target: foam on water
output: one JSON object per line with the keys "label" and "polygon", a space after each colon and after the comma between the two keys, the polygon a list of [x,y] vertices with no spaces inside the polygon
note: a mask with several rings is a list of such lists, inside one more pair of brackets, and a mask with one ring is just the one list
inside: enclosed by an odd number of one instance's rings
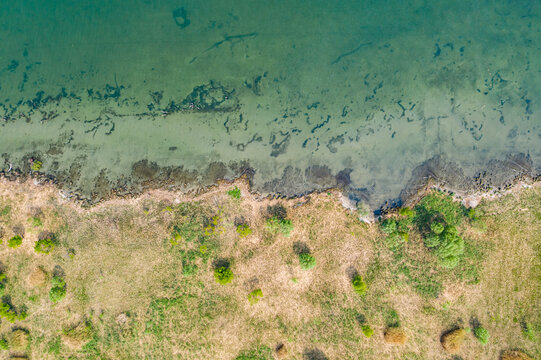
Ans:
{"label": "foam on water", "polygon": [[67,188],[97,200],[112,187],[131,191],[145,181],[169,181],[187,188],[237,176],[251,167],[256,191],[291,195],[335,185],[348,186],[375,207],[397,196],[412,177],[412,170],[437,155],[455,163],[468,175],[475,175],[489,160],[505,158],[508,154],[523,154],[535,172],[541,168],[541,29],[541,2],[537,1],[270,1],[233,0],[181,1],[119,0],[67,1],[17,0],[0,4],[0,105],[0,151],[5,172],[11,166],[28,171],[30,158],[44,162],[41,171],[59,178]]}

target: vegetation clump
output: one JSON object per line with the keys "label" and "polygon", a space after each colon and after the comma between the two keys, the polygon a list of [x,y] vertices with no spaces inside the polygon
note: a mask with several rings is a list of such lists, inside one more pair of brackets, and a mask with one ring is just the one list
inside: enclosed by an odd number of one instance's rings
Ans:
{"label": "vegetation clump", "polygon": [[257,303],[263,296],[262,290],[260,289],[256,289],[254,290],[248,294],[248,299],[250,303],[252,305]]}
{"label": "vegetation clump", "polygon": [[227,191],[227,194],[234,199],[240,199],[241,197],[241,191],[236,185],[234,188]]}
{"label": "vegetation clump", "polygon": [[299,262],[302,270],[309,270],[315,267],[316,265],[316,260],[314,256],[307,252],[303,252],[303,253],[298,254]]}
{"label": "vegetation clump", "polygon": [[0,318],[5,318],[8,322],[13,323],[18,320],[21,321],[27,318],[27,314],[25,310],[23,310],[18,313],[11,303],[8,301],[3,300],[0,304]]}
{"label": "vegetation clump", "polygon": [[63,330],[61,337],[62,341],[69,347],[73,349],[78,349],[80,348],[91,340],[94,334],[94,329],[90,321],[83,321],[75,326],[68,329]]}
{"label": "vegetation clump", "polygon": [[362,332],[367,338],[371,338],[373,336],[374,332],[370,325],[366,324],[361,326]]}
{"label": "vegetation clump", "polygon": [[63,278],[59,276],[53,276],[52,280],[51,278],[52,287],[49,293],[49,297],[52,302],[56,303],[64,299],[66,295],[66,284]]}
{"label": "vegetation clump", "polygon": [[352,285],[355,292],[362,296],[363,294],[364,296],[367,290],[367,285],[366,283],[360,275],[355,275],[352,280]]}
{"label": "vegetation clump", "polygon": [[31,166],[31,170],[36,172],[40,170],[43,164],[42,162],[38,160],[33,160]]}
{"label": "vegetation clump", "polygon": [[8,247],[15,249],[22,245],[22,238],[20,235],[16,235],[14,236],[8,240]]}
{"label": "vegetation clump", "polygon": [[8,341],[4,338],[0,338],[0,350],[8,350],[9,346]]}
{"label": "vegetation clump", "polygon": [[232,270],[228,267],[230,266],[221,266],[214,269],[214,276],[217,282],[220,284],[224,285],[230,283],[233,279],[234,276]]}
{"label": "vegetation clump", "polygon": [[473,331],[474,335],[482,345],[486,345],[488,342],[490,335],[489,337],[489,333],[487,329],[481,326],[476,326]]}
{"label": "vegetation clump", "polygon": [[238,233],[241,238],[246,237],[247,237],[252,234],[252,230],[248,224],[238,224],[236,228],[236,232]]}
{"label": "vegetation clump", "polygon": [[432,250],[438,259],[439,266],[450,269],[454,268],[458,265],[465,250],[465,244],[463,239],[459,234],[457,228],[461,223],[465,213],[465,208],[450,197],[439,193],[426,195],[415,208],[414,221],[423,236],[423,240],[426,247]]}
{"label": "vegetation clump", "polygon": [[54,249],[55,248],[55,244],[54,240],[49,238],[44,238],[46,239],[41,239],[35,242],[34,250],[38,253],[47,254],[51,253]]}
{"label": "vegetation clump", "polygon": [[281,233],[285,236],[288,237],[293,229],[293,225],[290,219],[287,219],[287,210],[281,205],[276,205],[274,206],[269,206],[267,210],[269,216],[266,221],[266,227],[269,232],[273,234]]}

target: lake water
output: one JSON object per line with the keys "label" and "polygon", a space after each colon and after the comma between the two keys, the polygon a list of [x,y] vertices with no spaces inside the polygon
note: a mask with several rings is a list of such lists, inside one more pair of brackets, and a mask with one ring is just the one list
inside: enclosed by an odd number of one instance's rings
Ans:
{"label": "lake water", "polygon": [[293,195],[337,185],[345,188],[374,207],[396,198],[418,173],[414,171],[431,159],[457,164],[449,172],[462,171],[471,178],[496,160],[521,158],[516,168],[539,174],[541,167],[541,0],[491,1],[427,1],[189,0],[13,0],[0,3],[0,153],[2,170],[29,172],[32,161],[42,161],[40,172],[57,178],[65,189],[96,202],[114,188],[120,193],[137,192],[145,186],[171,184],[187,189],[247,173],[252,176],[254,189],[263,193]]}

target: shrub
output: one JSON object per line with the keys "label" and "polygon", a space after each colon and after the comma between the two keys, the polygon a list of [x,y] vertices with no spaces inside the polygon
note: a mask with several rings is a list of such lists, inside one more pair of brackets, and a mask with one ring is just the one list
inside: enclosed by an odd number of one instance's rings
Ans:
{"label": "shrub", "polygon": [[371,325],[362,325],[362,331],[364,335],[368,338],[372,337],[374,333],[374,330],[369,326]]}
{"label": "shrub", "polygon": [[228,195],[235,199],[240,199],[241,197],[241,193],[240,189],[236,186],[234,188],[228,191],[227,192]]}
{"label": "shrub", "polygon": [[307,253],[300,253],[298,256],[300,265],[303,270],[309,270],[315,267],[316,263],[316,260],[311,254]]}
{"label": "shrub", "polygon": [[5,338],[1,338],[0,341],[0,350],[8,350],[9,347],[8,344],[7,340]]}
{"label": "shrub", "polygon": [[7,277],[6,274],[2,273],[0,273],[0,296],[4,295],[5,290],[7,281]]}
{"label": "shrub", "polygon": [[14,236],[8,240],[8,245],[10,248],[14,248],[14,249],[22,245],[22,238],[20,235],[16,235]]}
{"label": "shrub", "polygon": [[32,224],[33,227],[41,227],[43,224],[40,218],[38,217],[31,217],[27,220]]}
{"label": "shrub", "polygon": [[48,239],[41,239],[36,242],[34,249],[37,253],[49,254],[54,249],[55,245],[54,241],[51,239],[46,238]]}
{"label": "shrub", "polygon": [[357,275],[353,278],[352,283],[354,291],[358,293],[359,295],[363,295],[366,293],[367,289],[367,285],[364,281],[362,277],[359,275]]}
{"label": "shrub", "polygon": [[254,290],[248,294],[248,299],[250,303],[252,305],[258,302],[263,296],[262,290],[261,289],[258,289]]}
{"label": "shrub", "polygon": [[413,218],[415,216],[415,212],[411,209],[408,207],[404,207],[399,210],[399,215],[404,216],[409,218]]}
{"label": "shrub", "polygon": [[434,222],[430,224],[430,228],[433,233],[437,235],[441,234],[443,231],[445,227],[443,226],[445,225],[439,222]]}
{"label": "shrub", "polygon": [[13,323],[17,320],[23,320],[27,317],[27,313],[24,310],[19,312],[19,315],[17,312],[11,304],[7,302],[2,301],[0,304],[0,318],[3,318],[12,323]]}
{"label": "shrub", "polygon": [[479,326],[475,328],[473,332],[475,337],[478,339],[481,344],[485,345],[487,344],[489,339],[489,335],[488,330],[481,326]]}
{"label": "shrub", "polygon": [[533,327],[530,323],[526,322],[523,322],[521,325],[521,329],[522,333],[525,337],[531,341],[536,341],[536,335],[534,331]]}
{"label": "shrub", "polygon": [[31,165],[31,170],[34,171],[38,171],[40,170],[42,166],[42,162],[38,160],[34,160]]}
{"label": "shrub", "polygon": [[51,280],[52,286],[51,291],[50,289],[49,296],[50,300],[54,303],[56,303],[64,299],[66,295],[66,284],[64,280],[64,279],[59,276],[54,276]]}
{"label": "shrub", "polygon": [[232,270],[228,267],[224,266],[223,266],[216,268],[214,271],[214,276],[217,282],[223,285],[230,283],[233,279],[233,274]]}
{"label": "shrub", "polygon": [[241,224],[237,226],[236,230],[240,237],[246,237],[252,234],[252,230],[249,226],[248,224]]}
{"label": "shrub", "polygon": [[397,230],[397,223],[395,219],[389,218],[384,220],[383,220],[380,225],[382,231],[387,234],[389,235],[393,233]]}
{"label": "shrub", "polygon": [[291,231],[293,230],[293,226],[291,220],[287,219],[281,219],[275,216],[272,217],[267,219],[266,223],[266,227],[268,231],[274,234],[278,233],[278,232],[282,233],[286,237],[290,235]]}

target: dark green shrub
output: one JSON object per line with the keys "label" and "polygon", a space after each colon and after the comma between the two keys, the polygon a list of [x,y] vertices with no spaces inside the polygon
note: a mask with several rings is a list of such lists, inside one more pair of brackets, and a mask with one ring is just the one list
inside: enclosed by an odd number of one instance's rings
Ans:
{"label": "dark green shrub", "polygon": [[252,230],[248,224],[239,224],[236,229],[236,230],[240,237],[246,237],[252,234]]}
{"label": "dark green shrub", "polygon": [[8,245],[10,248],[14,248],[14,249],[22,245],[22,238],[20,235],[16,235],[14,236],[8,240]]}
{"label": "dark green shrub", "polygon": [[230,283],[233,279],[233,274],[232,270],[228,267],[224,266],[223,266],[216,268],[214,271],[214,276],[217,282],[223,285]]}
{"label": "dark green shrub", "polygon": [[485,345],[487,344],[489,339],[489,335],[488,330],[481,326],[477,326],[473,331],[474,334],[481,344]]}
{"label": "dark green shrub", "polygon": [[234,188],[228,191],[227,192],[228,195],[235,199],[240,199],[241,197],[241,191],[236,185]]}
{"label": "dark green shrub", "polygon": [[53,276],[52,280],[51,278],[52,287],[49,293],[49,297],[52,302],[56,303],[64,299],[66,295],[66,284],[64,280],[64,279],[59,276]]}
{"label": "dark green shrub", "polygon": [[367,290],[367,284],[365,283],[363,279],[360,275],[357,275],[352,279],[352,283],[354,291],[361,295],[361,296],[365,294]]}
{"label": "dark green shrub", "polygon": [[256,289],[254,290],[248,294],[248,299],[250,303],[252,305],[258,302],[263,296],[262,290],[260,289]]}
{"label": "dark green shrub", "polygon": [[316,259],[309,253],[300,253],[299,255],[298,253],[299,261],[300,265],[303,270],[309,270],[315,267],[316,263]]}
{"label": "dark green shrub", "polygon": [[38,240],[35,244],[34,250],[38,253],[48,254],[53,251],[55,246],[55,242],[51,239],[46,238],[48,239],[42,239]]}

